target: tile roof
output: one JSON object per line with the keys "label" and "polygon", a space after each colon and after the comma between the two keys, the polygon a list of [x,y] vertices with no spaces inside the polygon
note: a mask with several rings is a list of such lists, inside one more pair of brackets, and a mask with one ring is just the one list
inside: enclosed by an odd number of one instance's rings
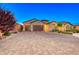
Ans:
{"label": "tile roof", "polygon": [[69,22],[66,22],[64,21],[60,23],[64,24],[68,24],[73,25]]}
{"label": "tile roof", "polygon": [[45,23],[48,23],[48,20],[39,20],[35,18],[24,22],[22,23],[30,23],[28,24],[38,21]]}
{"label": "tile roof", "polygon": [[39,20],[35,18],[34,18],[33,19],[23,22],[24,23],[31,23],[34,22]]}

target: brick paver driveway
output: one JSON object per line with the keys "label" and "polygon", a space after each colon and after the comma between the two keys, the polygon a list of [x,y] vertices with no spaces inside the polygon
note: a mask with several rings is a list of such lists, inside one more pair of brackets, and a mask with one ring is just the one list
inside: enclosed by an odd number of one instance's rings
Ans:
{"label": "brick paver driveway", "polygon": [[79,39],[74,37],[71,35],[64,35],[56,33],[51,33],[53,32],[48,33],[42,32],[22,32],[20,33],[14,34],[9,37],[5,38],[7,39],[0,40],[0,54],[5,54],[3,55],[8,54],[12,54],[12,55],[16,54],[14,55],[19,54],[23,54],[21,55],[28,54],[33,54],[33,55],[37,54],[35,55],[39,54],[43,55],[44,54],[79,54]]}

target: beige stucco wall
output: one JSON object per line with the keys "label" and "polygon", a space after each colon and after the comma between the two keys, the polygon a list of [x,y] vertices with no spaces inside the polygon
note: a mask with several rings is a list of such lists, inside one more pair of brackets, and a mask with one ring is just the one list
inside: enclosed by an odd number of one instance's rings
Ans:
{"label": "beige stucco wall", "polygon": [[15,24],[14,31],[19,32],[21,31],[21,25],[19,24]]}
{"label": "beige stucco wall", "polygon": [[79,26],[75,26],[75,29],[78,30],[79,30]]}
{"label": "beige stucco wall", "polygon": [[44,24],[44,30],[45,32],[49,32],[50,31],[49,28],[49,24]]}
{"label": "beige stucco wall", "polygon": [[66,24],[61,27],[57,27],[58,32],[59,31],[63,31],[62,32],[66,30],[71,30],[73,28],[72,25],[68,24]]}
{"label": "beige stucco wall", "polygon": [[57,30],[62,32],[66,29],[62,27],[57,27]]}
{"label": "beige stucco wall", "polygon": [[31,24],[24,23],[26,24],[23,25],[24,31],[25,31],[27,30],[25,29],[30,30],[30,28]]}
{"label": "beige stucco wall", "polygon": [[57,23],[55,22],[53,22],[49,24],[49,30],[51,31],[57,28]]}

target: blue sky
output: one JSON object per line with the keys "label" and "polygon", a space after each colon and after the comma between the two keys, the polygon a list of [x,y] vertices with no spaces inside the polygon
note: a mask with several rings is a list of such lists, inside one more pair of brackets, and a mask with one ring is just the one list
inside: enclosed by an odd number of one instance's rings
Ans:
{"label": "blue sky", "polygon": [[20,23],[25,22],[23,21],[29,20],[33,18],[42,19],[46,19],[50,21],[55,21],[59,22],[64,21],[71,22],[73,24],[79,24],[79,4],[75,4],[71,3],[73,4],[64,3],[66,4],[62,3],[63,4],[59,3],[3,3],[1,4],[0,2],[0,5],[1,7],[6,9],[12,11],[12,12],[16,18],[17,22]]}

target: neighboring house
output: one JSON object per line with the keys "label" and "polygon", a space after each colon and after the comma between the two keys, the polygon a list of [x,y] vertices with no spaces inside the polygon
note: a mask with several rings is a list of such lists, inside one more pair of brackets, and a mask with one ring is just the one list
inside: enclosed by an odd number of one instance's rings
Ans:
{"label": "neighboring house", "polygon": [[21,32],[23,30],[23,26],[20,24],[16,23],[14,29],[11,31],[16,32]]}
{"label": "neighboring house", "polygon": [[75,25],[74,28],[79,31],[79,25]]}
{"label": "neighboring house", "polygon": [[48,21],[46,20],[41,20],[33,19],[28,21],[27,21],[23,23],[26,31],[43,31],[48,32],[49,30],[48,26],[49,28]]}
{"label": "neighboring house", "polygon": [[34,18],[34,19],[27,21],[26,21],[22,24],[25,24],[23,26],[25,29],[25,31],[40,31],[49,32],[53,30],[54,30],[63,31],[61,32],[68,30],[68,31],[72,29],[73,29],[73,25],[68,22],[64,22],[58,23],[54,21],[50,22],[50,23],[46,20],[39,20]]}
{"label": "neighboring house", "polygon": [[53,21],[49,23],[49,29],[50,31],[58,29],[57,28],[57,22]]}
{"label": "neighboring house", "polygon": [[68,22],[61,22],[61,26],[58,26],[57,28],[58,30],[64,32],[62,31],[71,30],[73,27],[73,25]]}

